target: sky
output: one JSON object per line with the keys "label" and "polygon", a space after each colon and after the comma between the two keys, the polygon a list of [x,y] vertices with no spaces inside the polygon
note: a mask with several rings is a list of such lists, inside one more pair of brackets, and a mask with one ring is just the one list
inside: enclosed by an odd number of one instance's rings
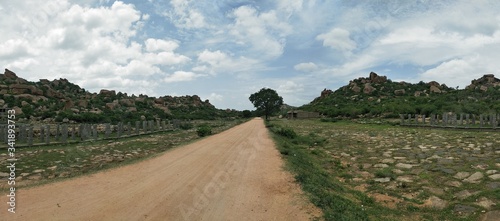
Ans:
{"label": "sky", "polygon": [[98,92],[102,89],[119,91],[132,95],[165,96],[199,95],[203,100],[207,99],[219,109],[254,109],[248,98],[263,87],[275,89],[288,105],[300,106],[311,102],[325,88],[335,90],[360,77],[367,77],[373,71],[394,81],[419,82],[437,81],[451,87],[464,87],[485,74],[499,74],[500,64],[500,1],[492,0],[405,0],[277,0],[273,1],[243,0],[125,0],[121,1],[99,0],[30,0],[20,1],[0,0],[0,67],[6,68],[31,81],[65,78],[91,92]]}

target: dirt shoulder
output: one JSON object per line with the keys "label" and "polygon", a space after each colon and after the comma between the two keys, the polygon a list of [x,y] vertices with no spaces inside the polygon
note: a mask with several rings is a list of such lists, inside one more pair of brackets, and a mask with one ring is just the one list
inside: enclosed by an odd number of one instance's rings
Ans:
{"label": "dirt shoulder", "polygon": [[130,165],[87,176],[28,189],[21,189],[16,194],[16,215],[8,214],[6,209],[1,210],[0,220],[306,220],[322,214],[303,195],[298,185],[294,183],[291,174],[283,170],[283,163],[261,119],[257,118],[248,122],[221,133],[188,145],[171,150],[158,157]]}

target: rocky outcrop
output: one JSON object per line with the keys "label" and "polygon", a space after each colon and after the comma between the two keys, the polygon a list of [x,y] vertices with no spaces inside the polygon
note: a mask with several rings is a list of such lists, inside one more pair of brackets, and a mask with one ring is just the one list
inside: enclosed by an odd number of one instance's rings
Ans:
{"label": "rocky outcrop", "polygon": [[116,92],[114,90],[110,90],[102,89],[99,94],[100,95],[107,97],[111,97],[116,95]]}
{"label": "rocky outcrop", "polygon": [[434,86],[439,88],[440,87],[442,86],[438,83],[439,82],[433,81],[430,82],[426,85],[430,86]]}
{"label": "rocky outcrop", "polygon": [[473,90],[478,89],[482,91],[486,91],[490,88],[500,87],[500,79],[496,78],[495,77],[493,74],[487,74],[482,77],[478,79],[472,80],[470,85],[467,86],[466,89],[471,89]]}
{"label": "rocky outcrop", "polygon": [[327,97],[328,96],[333,93],[333,91],[329,89],[327,89],[325,88],[321,93],[320,97],[323,98]]}
{"label": "rocky outcrop", "polygon": [[379,84],[387,82],[387,77],[385,76],[380,76],[375,73],[376,72],[371,72],[369,76],[370,82],[372,83]]}
{"label": "rocky outcrop", "polygon": [[4,77],[8,79],[16,79],[18,78],[16,74],[13,72],[7,69],[6,68],[3,76]]}
{"label": "rocky outcrop", "polygon": [[35,119],[43,120],[43,112],[51,112],[51,118],[56,119],[57,114],[63,111],[69,111],[77,115],[83,113],[102,114],[104,109],[114,111],[127,112],[151,111],[157,109],[161,110],[167,114],[172,114],[171,108],[185,107],[194,108],[209,107],[216,111],[215,107],[207,100],[202,101],[198,95],[177,97],[167,96],[157,98],[144,95],[133,95],[129,96],[125,93],[117,92],[113,90],[103,89],[98,93],[91,93],[85,90],[63,78],[52,80],[42,79],[38,82],[30,82],[17,76],[14,72],[6,69],[4,74],[0,74],[0,107],[9,108],[16,106],[18,114],[22,113],[20,107],[31,107],[34,111],[35,115],[30,118]]}

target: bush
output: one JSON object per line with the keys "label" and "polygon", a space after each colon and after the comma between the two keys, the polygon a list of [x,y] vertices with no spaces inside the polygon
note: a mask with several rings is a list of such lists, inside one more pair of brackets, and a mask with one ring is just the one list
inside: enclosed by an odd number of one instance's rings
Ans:
{"label": "bush", "polygon": [[296,132],[293,129],[289,128],[276,128],[275,133],[281,136],[286,137],[292,139],[296,138],[297,136]]}
{"label": "bush", "polygon": [[192,124],[188,122],[183,122],[185,123],[181,123],[179,126],[179,128],[184,130],[188,130],[193,128],[193,125]]}
{"label": "bush", "polygon": [[199,128],[198,126],[197,133],[199,137],[204,137],[212,134],[212,131],[210,126],[206,125],[201,125]]}

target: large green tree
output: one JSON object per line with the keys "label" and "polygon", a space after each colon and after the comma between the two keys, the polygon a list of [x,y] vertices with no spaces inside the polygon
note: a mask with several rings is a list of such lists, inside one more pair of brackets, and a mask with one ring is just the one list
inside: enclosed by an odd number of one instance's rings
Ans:
{"label": "large green tree", "polygon": [[283,98],[280,96],[278,94],[275,90],[268,88],[262,88],[261,90],[253,94],[249,97],[249,99],[256,108],[258,112],[260,112],[264,113],[266,121],[267,119],[268,121],[269,116],[276,112],[278,112],[283,104]]}

